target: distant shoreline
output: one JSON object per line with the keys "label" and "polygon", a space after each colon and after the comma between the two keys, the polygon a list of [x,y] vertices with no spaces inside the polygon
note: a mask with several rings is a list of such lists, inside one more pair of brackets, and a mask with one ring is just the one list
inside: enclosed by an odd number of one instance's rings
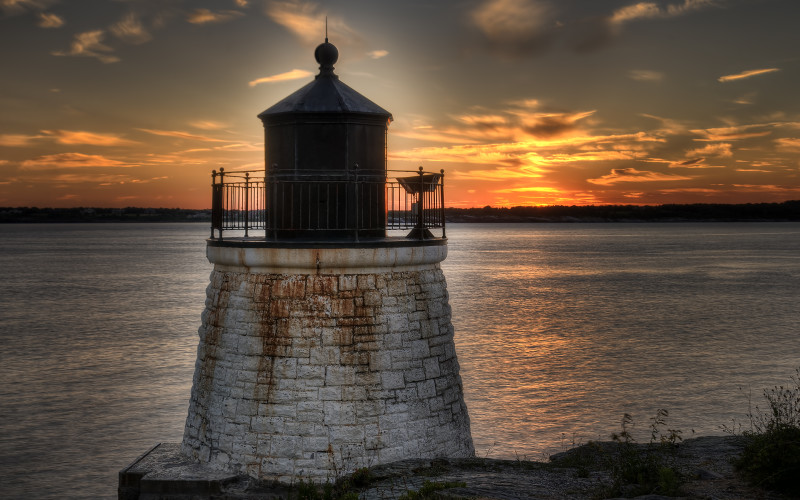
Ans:
{"label": "distant shoreline", "polygon": [[[800,199],[778,203],[723,204],[615,205],[580,206],[525,206],[505,208],[492,207],[474,208],[445,208],[446,223],[596,223],[619,222],[777,222],[800,221]],[[148,208],[137,207],[111,208],[77,207],[73,208],[0,207],[0,223],[10,223],[161,222],[211,222],[211,209]]]}

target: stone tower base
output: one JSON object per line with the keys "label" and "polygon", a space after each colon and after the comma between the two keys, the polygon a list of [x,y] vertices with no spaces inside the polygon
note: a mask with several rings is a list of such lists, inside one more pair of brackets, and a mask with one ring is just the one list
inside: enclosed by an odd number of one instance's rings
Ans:
{"label": "stone tower base", "polygon": [[468,457],[474,454],[456,354],[445,280],[438,263],[446,256],[446,245],[311,249],[251,248],[210,244],[207,253],[215,266],[207,293],[191,399],[181,451],[187,456],[217,469],[285,483],[302,479],[323,482],[365,467],[411,458]]}

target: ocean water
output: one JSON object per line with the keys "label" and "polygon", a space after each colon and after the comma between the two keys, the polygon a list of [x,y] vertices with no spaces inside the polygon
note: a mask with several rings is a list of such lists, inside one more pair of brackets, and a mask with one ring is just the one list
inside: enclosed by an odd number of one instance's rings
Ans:
{"label": "ocean water", "polygon": [[[649,419],[660,409],[669,410],[669,426],[686,436],[721,433],[720,426],[747,422],[748,397],[758,405],[762,388],[784,383],[800,364],[800,316],[797,305],[800,289],[800,223],[703,224],[453,224],[448,227],[449,255],[443,266],[448,283],[465,395],[478,456],[539,459],[574,443],[608,438],[626,413],[633,415],[637,435],[647,440]],[[206,224],[51,224],[43,225],[0,225],[0,265],[4,272],[0,296],[0,485],[2,498],[116,498],[117,472],[159,441],[180,441],[188,403],[200,317],[211,267],[205,258]]]}

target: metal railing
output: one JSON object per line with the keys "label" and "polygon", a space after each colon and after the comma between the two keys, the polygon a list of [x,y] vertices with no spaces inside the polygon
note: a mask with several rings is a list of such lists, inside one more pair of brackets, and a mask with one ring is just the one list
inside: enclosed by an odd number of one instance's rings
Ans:
{"label": "metal railing", "polygon": [[358,238],[384,235],[387,230],[412,229],[409,237],[424,239],[433,237],[429,230],[440,227],[445,238],[443,170],[437,173],[426,172],[420,167],[418,171],[401,171],[391,170],[377,179],[374,171],[360,174],[357,170],[339,175],[293,172],[289,174],[275,175],[266,181],[264,171],[212,171],[212,211],[211,238],[223,239],[223,231],[234,230],[243,231],[244,237],[251,237],[251,231],[263,230],[265,239],[280,239],[289,235]]}

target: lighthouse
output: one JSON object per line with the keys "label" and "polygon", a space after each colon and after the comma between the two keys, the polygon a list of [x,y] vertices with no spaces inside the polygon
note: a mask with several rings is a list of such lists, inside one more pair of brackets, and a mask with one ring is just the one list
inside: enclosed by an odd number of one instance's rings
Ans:
{"label": "lighthouse", "polygon": [[464,401],[445,277],[440,266],[447,254],[444,214],[444,172],[394,172],[386,169],[387,131],[393,115],[340,81],[334,70],[339,50],[326,39],[314,52],[320,70],[314,80],[259,114],[265,130],[265,169],[261,172],[213,172],[212,177],[212,227],[206,254],[213,267],[201,322],[194,377],[180,455],[206,470],[285,484],[301,480],[322,483],[362,468],[412,458],[469,457],[475,455]]}

